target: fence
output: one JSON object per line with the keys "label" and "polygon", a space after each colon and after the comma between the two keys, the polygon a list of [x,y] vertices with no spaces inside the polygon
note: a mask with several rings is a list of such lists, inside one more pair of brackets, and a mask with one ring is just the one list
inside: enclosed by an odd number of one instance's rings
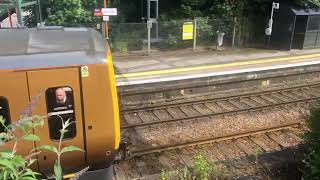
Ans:
{"label": "fence", "polygon": [[[217,31],[225,33],[223,44],[224,49],[231,47],[233,42],[236,47],[250,47],[259,48],[264,47],[265,39],[264,31],[267,23],[266,17],[252,17],[250,18],[244,18],[233,20],[235,19],[222,19],[196,18],[196,46],[199,50],[203,48],[215,49],[217,42]],[[109,42],[113,52],[125,53],[128,52],[139,52],[145,54],[148,52],[148,34],[147,23],[113,23],[112,20],[109,24]],[[153,23],[151,30],[151,47],[152,51],[168,51],[178,49],[183,49],[188,48],[192,49],[194,44],[193,40],[182,40],[183,24],[187,21],[192,22],[195,20],[171,20],[169,21],[160,21],[157,23]],[[95,28],[101,32],[101,26],[97,29],[97,24],[86,24],[85,26]],[[83,26],[78,24],[76,25],[67,25],[70,26]]]}
{"label": "fence", "polygon": [[[266,23],[265,18],[260,18],[256,17],[254,18],[248,18],[236,19],[236,21],[224,19],[197,18],[196,41],[197,48],[215,48],[217,43],[217,31],[225,33],[223,46],[227,48],[232,46],[232,41],[238,47],[263,47],[265,42],[264,30]],[[146,53],[147,51],[148,35],[147,23],[124,23],[116,24],[112,23],[110,26],[110,43],[113,51],[122,53],[127,52],[139,52]],[[172,20],[170,21],[160,21],[157,23],[153,23],[151,31],[151,49],[154,51],[164,51],[176,49],[189,48],[193,48],[193,40],[182,40],[183,25],[187,20]],[[237,31],[233,31],[235,27]]]}

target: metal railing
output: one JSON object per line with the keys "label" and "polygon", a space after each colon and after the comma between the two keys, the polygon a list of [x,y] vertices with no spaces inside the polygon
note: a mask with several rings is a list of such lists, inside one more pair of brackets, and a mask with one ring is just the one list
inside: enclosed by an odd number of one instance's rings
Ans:
{"label": "metal railing", "polygon": [[[150,34],[151,52],[158,51],[166,51],[178,49],[193,48],[193,49],[206,48],[217,49],[219,33],[223,32],[224,34],[222,47],[227,48],[234,46],[239,47],[263,47],[265,42],[264,29],[266,20],[264,19],[253,18],[249,19],[247,18],[239,19],[235,22],[230,20],[222,19],[196,18],[197,19],[185,20],[176,20],[153,22]],[[113,50],[113,51],[121,53],[132,52],[139,52],[147,54],[148,50],[148,32],[147,23],[119,23],[117,24],[111,23],[110,28],[110,37],[109,41]],[[183,40],[183,26],[185,22],[192,22],[194,26],[193,33],[195,34],[193,39],[187,40]]]}

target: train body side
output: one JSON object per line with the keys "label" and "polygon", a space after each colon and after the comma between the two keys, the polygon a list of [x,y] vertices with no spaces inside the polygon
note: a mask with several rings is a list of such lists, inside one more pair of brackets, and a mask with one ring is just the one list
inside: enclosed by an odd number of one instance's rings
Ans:
{"label": "train body side", "polygon": [[[72,132],[68,138],[63,139],[63,146],[77,146],[84,150],[84,152],[69,152],[62,156],[62,165],[66,173],[73,173],[85,167],[89,166],[91,170],[95,170],[100,171],[104,169],[109,169],[113,161],[115,154],[119,147],[120,139],[120,128],[118,102],[111,54],[109,48],[99,46],[99,56],[92,55],[93,51],[89,50],[84,52],[76,51],[57,53],[52,53],[55,55],[45,54],[16,55],[2,56],[0,51],[0,64],[5,62],[6,69],[0,69],[0,82],[3,86],[0,89],[0,105],[5,108],[0,111],[0,115],[5,115],[12,124],[19,119],[21,112],[32,99],[42,93],[37,104],[32,110],[32,115],[38,115],[45,116],[45,126],[34,129],[34,133],[40,137],[40,141],[35,143],[29,142],[21,142],[18,146],[18,153],[25,155],[29,154],[33,149],[42,145],[49,145],[58,146],[58,141],[55,137],[53,130],[54,126],[52,122],[58,122],[51,118],[57,115],[68,118],[68,112],[75,121]],[[42,151],[33,167],[36,170],[49,175],[53,170],[53,165],[57,155],[47,151]],[[63,107],[55,108],[54,101],[54,93],[60,88],[64,89],[70,102],[67,109],[63,109]],[[88,33],[83,35],[90,36],[89,41],[93,44],[98,43],[96,41],[101,44],[102,40],[95,32],[94,35]],[[0,148],[1,149],[11,149],[13,146],[13,141]],[[72,54],[80,53],[79,57],[84,59],[77,61]],[[97,177],[95,173],[89,172],[88,178]],[[23,57],[26,61],[21,64],[17,65],[17,62]],[[69,64],[65,64],[69,57],[74,59]],[[5,61],[11,58],[14,64]],[[62,61],[64,65],[53,64]],[[50,61],[48,66],[45,65],[44,61]],[[66,61],[56,58],[64,57]],[[36,57],[43,61],[35,61]]]}

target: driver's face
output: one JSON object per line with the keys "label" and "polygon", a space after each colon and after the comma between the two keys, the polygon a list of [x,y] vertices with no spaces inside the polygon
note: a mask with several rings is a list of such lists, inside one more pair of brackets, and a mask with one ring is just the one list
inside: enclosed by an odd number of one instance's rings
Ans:
{"label": "driver's face", "polygon": [[63,102],[66,96],[66,94],[64,90],[62,89],[58,89],[56,92],[56,98],[57,102]]}

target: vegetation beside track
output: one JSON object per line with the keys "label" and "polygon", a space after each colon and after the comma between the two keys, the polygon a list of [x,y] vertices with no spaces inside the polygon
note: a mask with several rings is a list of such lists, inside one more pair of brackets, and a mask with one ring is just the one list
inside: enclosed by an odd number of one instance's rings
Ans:
{"label": "vegetation beside track", "polygon": [[193,157],[194,161],[193,167],[185,167],[180,169],[173,172],[168,172],[164,170],[162,170],[161,175],[161,179],[164,180],[176,179],[185,180],[190,180],[197,179],[201,180],[216,179],[230,179],[226,167],[219,165],[218,164],[209,162],[201,152],[199,152]]}
{"label": "vegetation beside track", "polygon": [[310,112],[310,115],[307,120],[308,128],[309,126],[310,131],[305,134],[305,139],[307,146],[307,150],[304,162],[303,177],[306,180],[316,179],[320,179],[320,105],[318,102],[318,105],[313,107]]}

